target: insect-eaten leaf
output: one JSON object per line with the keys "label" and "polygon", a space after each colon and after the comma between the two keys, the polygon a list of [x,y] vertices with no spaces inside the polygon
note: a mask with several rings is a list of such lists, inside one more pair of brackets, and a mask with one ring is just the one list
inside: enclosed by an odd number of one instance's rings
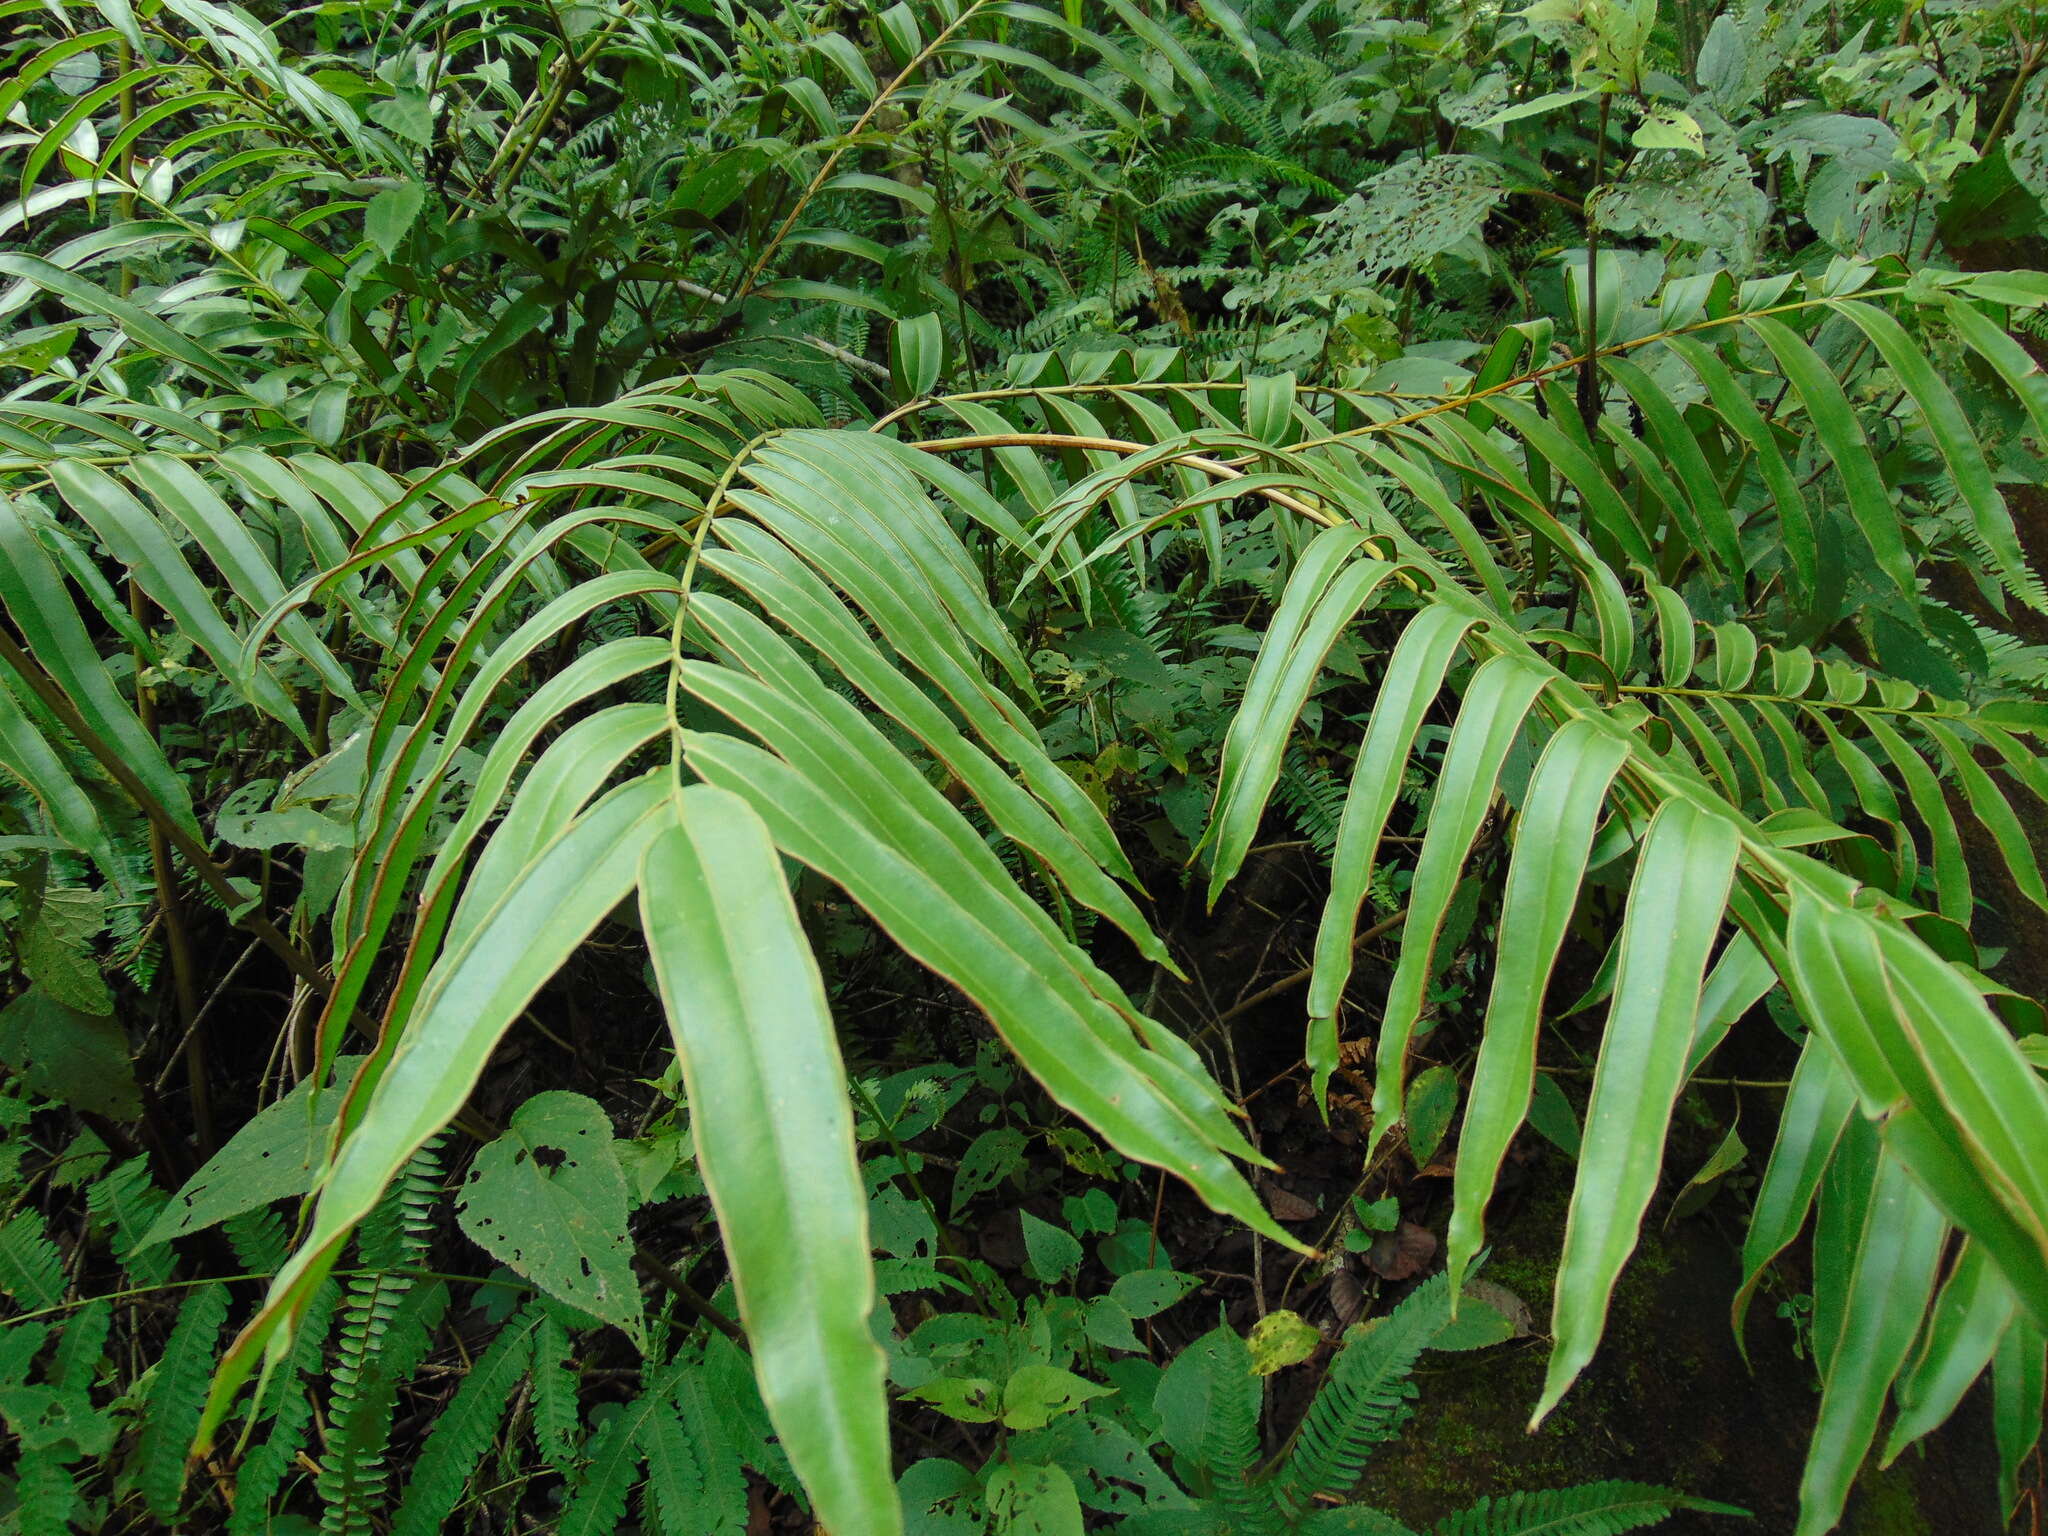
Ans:
{"label": "insect-eaten leaf", "polygon": [[623,1330],[644,1348],[645,1341],[641,1297],[631,1269],[626,1180],[614,1150],[611,1123],[598,1103],[580,1094],[550,1090],[530,1097],[515,1113],[503,1134],[478,1152],[456,1210],[463,1231],[515,1271],[556,1298]]}
{"label": "insect-eaten leaf", "polygon": [[344,1090],[363,1058],[348,1056],[335,1059],[331,1087],[315,1096],[315,1080],[309,1076],[283,1098],[254,1117],[195,1174],[161,1212],[143,1239],[144,1246],[191,1233],[310,1189]]}
{"label": "insect-eaten leaf", "polygon": [[1321,1342],[1321,1334],[1297,1313],[1284,1309],[1270,1312],[1253,1326],[1248,1339],[1254,1373],[1261,1375],[1271,1375],[1286,1367],[1308,1359]]}
{"label": "insect-eaten leaf", "polygon": [[140,1114],[140,1100],[125,1032],[115,1019],[80,1011],[34,986],[0,1012],[0,1061],[24,1075],[29,1089],[77,1108],[124,1121]]}

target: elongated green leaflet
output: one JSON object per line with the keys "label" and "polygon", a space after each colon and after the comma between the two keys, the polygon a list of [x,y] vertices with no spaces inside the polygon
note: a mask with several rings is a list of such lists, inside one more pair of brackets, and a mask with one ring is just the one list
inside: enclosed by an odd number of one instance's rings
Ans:
{"label": "elongated green leaflet", "polygon": [[1570,722],[1552,738],[1534,772],[1519,822],[1496,942],[1495,975],[1460,1138],[1446,1258],[1454,1313],[1466,1268],[1483,1244],[1484,1216],[1502,1158],[1527,1113],[1534,1086],[1537,1032],[1548,982],[1579,894],[1597,822],[1609,786],[1630,754],[1627,738],[1601,721],[1583,718]]}
{"label": "elongated green leaflet", "polygon": [[1384,1011],[1372,1098],[1372,1147],[1402,1119],[1407,1051],[1415,1024],[1419,1021],[1437,940],[1460,874],[1494,796],[1501,768],[1532,704],[1554,674],[1544,665],[1520,655],[1501,655],[1482,664],[1468,688],[1445,753],[1429,822],[1411,886],[1399,958]]}
{"label": "elongated green leaflet", "polygon": [[1672,800],[1657,812],[1644,836],[1621,935],[1619,967],[1608,1026],[1589,1105],[1556,1286],[1552,1329],[1556,1342],[1532,1425],[1542,1421],[1591,1358],[1603,1331],[1612,1289],[1637,1240],[1640,1225],[1656,1185],[1672,1108],[1680,1090],[1704,974],[1732,882],[1739,845],[1736,824],[1687,800]]}
{"label": "elongated green leaflet", "polygon": [[1819,1417],[1800,1486],[1800,1511],[1795,1536],[1824,1536],[1840,1520],[1851,1482],[1869,1450],[1889,1387],[1906,1361],[1926,1308],[1948,1226],[1897,1158],[1881,1152],[1854,1248],[1846,1295],[1841,1299],[1840,1334],[1828,1344]]}
{"label": "elongated green leaflet", "polygon": [[459,1113],[498,1041],[541,987],[607,914],[635,888],[642,852],[670,813],[663,779],[657,774],[625,784],[587,811],[525,868],[467,942],[435,966],[409,1031],[390,1060],[354,1130],[335,1148],[308,1233],[274,1281],[263,1306],[221,1362],[198,1434],[198,1445],[207,1446],[260,1357],[273,1364],[288,1350],[293,1331],[350,1234],[410,1157]]}
{"label": "elongated green leaflet", "polygon": [[1855,1104],[1854,1088],[1824,1038],[1809,1034],[1794,1072],[1765,1174],[1756,1195],[1742,1252],[1743,1278],[1732,1305],[1731,1321],[1736,1340],[1746,1357],[1745,1321],[1749,1303],[1766,1266],[1795,1240],[1805,1224],[1824,1173]]}
{"label": "elongated green leaflet", "polygon": [[642,855],[640,909],[652,961],[682,1066],[700,1169],[716,1209],[764,1403],[825,1528],[890,1536],[902,1526],[890,1464],[884,1355],[867,1325],[875,1297],[866,1214],[845,1079],[822,982],[766,827],[742,799],[706,785],[677,795],[677,823],[656,835]]}
{"label": "elongated green leaflet", "polygon": [[2022,1463],[2040,1441],[2043,1429],[2044,1388],[2048,1388],[2048,1339],[2024,1320],[2016,1320],[2003,1336],[1994,1360],[1994,1429],[1999,1459],[1999,1485],[2001,1509],[2009,1516],[2017,1511],[2019,1496],[2018,1474]]}
{"label": "elongated green leaflet", "polygon": [[1941,1291],[1932,1313],[1921,1353],[1896,1390],[1900,1408],[1884,1448],[1883,1461],[1888,1466],[1911,1443],[1943,1424],[1992,1360],[2015,1315],[2017,1301],[1980,1244],[1966,1243]]}
{"label": "elongated green leaflet", "polygon": [[1125,1155],[1175,1172],[1212,1206],[1297,1249],[1303,1246],[1272,1221],[1228,1158],[1231,1152],[1251,1156],[1249,1147],[1209,1112],[1210,1097],[1173,1095],[1160,1080],[1185,1080],[1175,1059],[1140,1045],[1130,1025],[1106,1003],[1078,1008],[1068,1001],[1072,986],[1058,975],[1066,961],[1005,903],[993,900],[971,906],[962,890],[949,891],[898,849],[849,805],[778,758],[731,737],[684,733],[689,761],[705,780],[743,796],[767,824],[779,848],[840,884],[913,957],[962,988],[984,1010],[1028,1071],[1061,1103],[1090,1122]]}
{"label": "elongated green leaflet", "polygon": [[1795,887],[1787,938],[1788,957],[1802,1012],[1825,1037],[1846,1070],[1865,1114],[1881,1120],[1883,1136],[1949,1221],[1983,1244],[2034,1325],[2048,1319],[2048,1174],[2037,1151],[2048,1142],[2048,1090],[1974,986],[1903,930],[1862,909],[1832,905],[1816,893]]}
{"label": "elongated green leaflet", "polygon": [[117,750],[160,806],[196,838],[201,836],[183,779],[172,770],[154,739],[142,727],[133,710],[116,689],[58,573],[14,502],[0,495],[0,598],[32,655],[57,682],[93,731]]}
{"label": "elongated green leaflet", "polygon": [[1318,930],[1308,1000],[1310,1020],[1308,1058],[1315,1074],[1313,1092],[1318,1103],[1323,1102],[1329,1076],[1337,1064],[1336,1015],[1350,977],[1356,924],[1384,831],[1422,717],[1439,692],[1448,669],[1474,620],[1450,607],[1430,607],[1408,624],[1393,652],[1355,765],[1340,821],[1337,844],[1332,861],[1331,889]]}
{"label": "elongated green leaflet", "polygon": [[1779,319],[1755,315],[1748,320],[1749,327],[1771,350],[1812,422],[1818,444],[1840,476],[1852,518],[1864,536],[1880,571],[1910,599],[1916,590],[1913,564],[1904,542],[1899,519],[1883,486],[1875,455],[1836,377],[1810,346]]}
{"label": "elongated green leaflet", "polygon": [[1211,846],[1210,903],[1241,866],[1279,772],[1282,753],[1322,662],[1342,628],[1393,570],[1390,566],[1355,555],[1366,538],[1364,531],[1347,525],[1319,533],[1293,571],[1246,684],[1245,695],[1225,737],[1219,771],[1216,808],[1207,837]]}

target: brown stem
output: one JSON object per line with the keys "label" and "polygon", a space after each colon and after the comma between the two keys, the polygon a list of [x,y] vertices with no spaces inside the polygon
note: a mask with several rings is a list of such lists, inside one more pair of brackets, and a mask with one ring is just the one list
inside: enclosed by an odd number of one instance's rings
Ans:
{"label": "brown stem", "polygon": [[2048,56],[2048,37],[2030,49],[2019,67],[2017,75],[1979,149],[1980,158],[1989,154],[2009,127],[2025,89]]}
{"label": "brown stem", "polygon": [[[1599,225],[1588,209],[1586,223],[1588,248],[1586,321],[1584,355],[1578,378],[1577,402],[1583,424],[1589,437],[1596,432],[1600,409],[1600,393],[1597,362],[1599,353],[1599,274],[1600,236]],[[1599,123],[1592,182],[1587,201],[1598,191],[1603,170],[1612,99],[1612,93],[1603,92],[1600,97]]]}
{"label": "brown stem", "polygon": [[[1211,1028],[1220,1026],[1273,999],[1305,984],[1312,979],[1315,969],[1311,966],[1284,977],[1230,1007],[1211,1021]],[[1353,941],[1354,949],[1383,936],[1404,922],[1408,911],[1404,908],[1359,933]]]}
{"label": "brown stem", "polygon": [[[189,833],[154,795],[117,751],[92,729],[60,686],[6,629],[0,629],[0,658],[101,765],[230,912],[246,900],[201,842]],[[252,911],[230,921],[263,942],[295,975],[325,996],[333,985],[320,966],[262,915]]]}
{"label": "brown stem", "polygon": [[[183,1043],[182,1049],[191,1104],[194,1139],[201,1160],[212,1154],[215,1144],[206,1061],[205,1037],[200,1025],[196,971],[189,930],[163,825],[151,818],[148,837],[153,879],[157,892]],[[159,738],[153,691],[145,679],[145,659],[139,648],[134,652],[136,712],[139,723],[152,740]],[[147,632],[150,606],[138,583],[131,579],[127,587],[128,606],[138,634]]]}

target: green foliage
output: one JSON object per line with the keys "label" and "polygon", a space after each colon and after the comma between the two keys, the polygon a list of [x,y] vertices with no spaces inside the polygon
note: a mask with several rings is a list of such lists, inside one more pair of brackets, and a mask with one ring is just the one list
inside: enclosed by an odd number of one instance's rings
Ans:
{"label": "green foliage", "polygon": [[[1138,1516],[1118,1527],[1133,1534],[1180,1531],[1355,1531],[1396,1536],[1407,1528],[1383,1512],[1345,1502],[1374,1446],[1393,1440],[1406,1420],[1414,1390],[1408,1379],[1421,1356],[1450,1327],[1451,1293],[1441,1274],[1425,1283],[1385,1317],[1350,1330],[1285,1452],[1259,1471],[1259,1378],[1246,1343],[1226,1327],[1189,1346],[1159,1382],[1157,1405],[1162,1431],[1177,1451],[1184,1478],[1198,1477],[1213,1490],[1195,1509],[1168,1507]],[[1560,1531],[1596,1536],[1656,1523],[1680,1508],[1734,1515],[1744,1512],[1654,1487],[1601,1482],[1576,1488],[1488,1499],[1431,1527],[1442,1536],[1488,1536],[1492,1533]]]}
{"label": "green foliage", "polygon": [[[2042,276],[1982,269],[1992,235],[2027,256],[2046,233],[2037,7],[1651,3],[967,4],[331,8],[55,3],[12,10],[0,227],[0,926],[8,941],[0,1084],[0,1399],[24,1531],[222,1520],[232,1529],[747,1528],[751,1490],[806,1501],[828,1527],[1076,1531],[1097,1518],[1393,1530],[1338,1498],[1405,1411],[1405,1375],[1457,1306],[1524,1124],[1577,1153],[1540,1418],[1593,1358],[1690,1089],[1737,1027],[1796,1064],[1749,1220],[1737,1312],[1813,1216],[1818,1407],[1799,1533],[1831,1528],[1891,1402],[1896,1457],[1990,1369],[2006,1507],[2037,1435],[2048,1311],[2048,1087],[2011,902],[2044,910],[2044,579],[2023,535],[2048,452]],[[1277,1465],[1259,1442],[1260,1374],[1306,1336],[1201,1334],[1164,1319],[1199,1285],[1119,1199],[1128,1172],[1157,1168],[1262,1246],[1308,1247],[1260,1198],[1228,1003],[1177,1004],[1200,898],[1270,920],[1268,953],[1313,950],[1241,1003],[1305,996],[1305,1105],[1363,1135],[1366,1158],[1454,1163],[1447,1273],[1351,1340]],[[1445,1530],[1621,1530],[1672,1501],[1623,1484],[1494,1500]],[[1023,1300],[955,1228],[1040,1195],[1017,1219]],[[1274,914],[1262,856],[1301,841],[1321,921]],[[946,1415],[977,1453],[894,1470],[908,1415]]]}

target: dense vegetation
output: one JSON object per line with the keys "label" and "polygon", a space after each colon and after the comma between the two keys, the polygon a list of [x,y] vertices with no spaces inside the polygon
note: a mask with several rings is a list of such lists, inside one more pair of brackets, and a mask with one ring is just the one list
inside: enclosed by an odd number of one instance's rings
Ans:
{"label": "dense vegetation", "polygon": [[[2038,958],[2048,806],[2048,375],[2048,15],[2030,0],[1064,0],[436,0],[424,5],[5,0],[0,126],[0,900],[9,1000],[0,1015],[0,1506],[23,1534],[141,1530],[984,1533],[1609,1531],[1779,1507],[1801,1536],[1835,1529],[1866,1465],[1940,1432],[1989,1438],[2000,1512],[2038,1519],[2048,1275],[2048,970]],[[1714,1220],[1741,1244],[1733,1329],[1768,1295],[1818,1383],[1798,1488],[1660,1487],[1674,1467],[1424,1511],[1353,1500],[1368,1454],[1403,1428],[1424,1351],[1543,1350],[1539,1423],[1612,1351],[1655,1357],[1657,1338],[1608,1323],[1630,1256],[1673,1220]],[[1488,1272],[1512,1189],[1570,1192],[1548,1298]]]}

